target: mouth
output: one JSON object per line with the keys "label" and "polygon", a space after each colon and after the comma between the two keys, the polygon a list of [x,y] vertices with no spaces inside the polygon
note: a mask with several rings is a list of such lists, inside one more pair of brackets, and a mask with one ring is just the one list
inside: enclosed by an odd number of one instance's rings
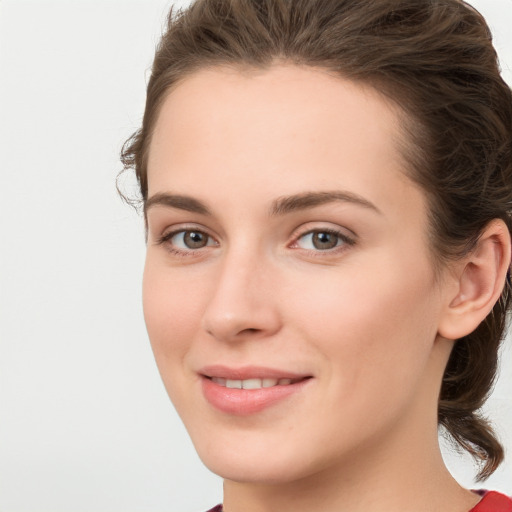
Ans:
{"label": "mouth", "polygon": [[270,388],[277,386],[285,386],[294,384],[310,377],[298,378],[294,379],[288,378],[251,378],[242,380],[234,379],[227,379],[219,377],[206,377],[216,384],[220,386],[232,389],[257,390],[257,389]]}
{"label": "mouth", "polygon": [[232,369],[220,366],[204,368],[200,373],[203,395],[209,404],[217,410],[230,415],[245,416],[260,412],[285,400],[294,395],[298,395],[314,377],[310,375],[300,375],[289,372],[256,367],[248,367],[240,369]]}

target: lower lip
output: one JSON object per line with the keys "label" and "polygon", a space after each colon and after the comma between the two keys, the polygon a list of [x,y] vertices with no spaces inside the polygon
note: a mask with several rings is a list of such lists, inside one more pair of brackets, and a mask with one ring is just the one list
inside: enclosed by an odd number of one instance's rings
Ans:
{"label": "lower lip", "polygon": [[261,411],[281,401],[302,390],[303,388],[311,379],[305,379],[295,383],[286,385],[277,385],[273,387],[249,390],[228,388],[220,385],[208,378],[202,377],[202,387],[203,393],[206,399],[212,406],[221,411],[228,414],[242,416],[253,414]]}

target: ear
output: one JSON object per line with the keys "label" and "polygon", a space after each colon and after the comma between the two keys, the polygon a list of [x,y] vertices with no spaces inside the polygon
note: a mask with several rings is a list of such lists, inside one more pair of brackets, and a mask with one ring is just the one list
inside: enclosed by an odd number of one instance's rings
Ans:
{"label": "ear", "polygon": [[438,330],[438,334],[447,339],[455,340],[472,333],[491,311],[502,292],[510,265],[511,255],[511,246],[510,235],[507,227],[501,219],[496,219],[488,224],[471,253],[460,261],[455,262],[454,274],[455,286],[449,286],[450,291],[448,295]]}

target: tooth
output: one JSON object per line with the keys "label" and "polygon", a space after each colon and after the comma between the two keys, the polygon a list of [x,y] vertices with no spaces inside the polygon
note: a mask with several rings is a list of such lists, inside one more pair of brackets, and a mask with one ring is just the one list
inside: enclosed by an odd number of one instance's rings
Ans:
{"label": "tooth", "polygon": [[238,389],[242,389],[242,381],[240,380],[233,380],[227,379],[225,384],[227,388]]}
{"label": "tooth", "polygon": [[262,387],[262,383],[261,379],[255,378],[251,379],[247,379],[242,381],[242,385],[243,389],[259,389]]}
{"label": "tooth", "polygon": [[226,379],[218,377],[211,377],[212,382],[225,387],[233,389],[244,389],[251,390],[272,387],[278,385],[289,385],[295,382],[293,379],[285,378],[280,379],[268,378],[261,379],[257,378],[246,379],[244,380]]}

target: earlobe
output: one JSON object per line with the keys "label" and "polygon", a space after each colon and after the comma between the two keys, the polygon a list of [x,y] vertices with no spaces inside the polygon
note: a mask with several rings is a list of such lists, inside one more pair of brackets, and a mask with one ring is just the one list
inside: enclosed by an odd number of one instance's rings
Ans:
{"label": "earlobe", "polygon": [[457,264],[455,293],[447,298],[447,304],[439,326],[438,333],[445,338],[455,340],[472,333],[491,311],[502,292],[510,265],[511,255],[511,243],[508,228],[501,219],[494,219],[485,229],[472,252]]}

